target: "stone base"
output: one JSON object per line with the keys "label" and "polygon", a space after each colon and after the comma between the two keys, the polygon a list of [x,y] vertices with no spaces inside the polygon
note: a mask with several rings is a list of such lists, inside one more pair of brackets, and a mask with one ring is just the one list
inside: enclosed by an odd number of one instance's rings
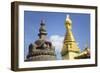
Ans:
{"label": "stone base", "polygon": [[56,57],[55,56],[47,55],[37,55],[39,56],[34,56],[29,59],[25,60],[26,61],[45,61],[56,60]]}

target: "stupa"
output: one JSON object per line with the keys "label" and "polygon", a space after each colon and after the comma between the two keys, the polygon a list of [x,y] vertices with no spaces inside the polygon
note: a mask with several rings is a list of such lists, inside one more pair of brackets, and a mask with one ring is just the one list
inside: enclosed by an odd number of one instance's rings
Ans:
{"label": "stupa", "polygon": [[63,60],[67,59],[71,60],[72,59],[76,59],[74,57],[78,55],[80,52],[80,50],[73,35],[72,30],[72,21],[69,15],[67,15],[65,23],[66,32],[64,40],[62,49],[61,53],[62,57]]}
{"label": "stupa", "polygon": [[26,61],[40,61],[51,60],[55,60],[56,58],[55,53],[55,49],[51,42],[46,40],[47,32],[45,27],[45,23],[44,20],[41,20],[39,31],[39,35],[38,33],[39,39],[29,45],[29,50]]}

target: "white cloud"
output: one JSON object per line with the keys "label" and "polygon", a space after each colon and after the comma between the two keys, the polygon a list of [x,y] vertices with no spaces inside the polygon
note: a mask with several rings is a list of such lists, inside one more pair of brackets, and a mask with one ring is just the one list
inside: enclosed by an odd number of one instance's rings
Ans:
{"label": "white cloud", "polygon": [[49,38],[53,45],[54,47],[55,45],[55,49],[61,51],[63,44],[64,36],[56,35],[51,35],[53,36],[49,36],[51,37]]}

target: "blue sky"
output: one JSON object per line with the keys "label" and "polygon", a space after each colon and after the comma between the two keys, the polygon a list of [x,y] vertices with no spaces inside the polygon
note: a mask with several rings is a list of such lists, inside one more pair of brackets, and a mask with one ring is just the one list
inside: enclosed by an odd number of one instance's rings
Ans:
{"label": "blue sky", "polygon": [[[48,34],[47,37],[49,39],[53,37],[54,36],[61,38],[64,37],[66,31],[64,23],[65,23],[66,15],[69,14],[71,19],[72,19],[72,31],[77,43],[78,43],[79,48],[80,48],[82,51],[87,43],[88,43],[89,46],[90,42],[90,14],[74,13],[66,13],[50,12],[45,12],[29,11],[24,11],[24,53],[25,51],[24,55],[26,56],[28,51],[28,47],[30,43],[34,43],[34,41],[38,39],[38,35],[39,31],[38,30],[40,26],[40,22],[42,18],[43,19],[45,20],[46,29]],[[56,53],[58,53],[60,48],[56,50]],[[58,56],[59,58],[59,55]]]}

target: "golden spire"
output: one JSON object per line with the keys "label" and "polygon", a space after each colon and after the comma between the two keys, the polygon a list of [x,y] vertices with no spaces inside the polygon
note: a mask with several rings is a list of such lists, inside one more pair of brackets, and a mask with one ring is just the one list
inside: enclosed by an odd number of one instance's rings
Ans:
{"label": "golden spire", "polygon": [[70,15],[68,15],[67,14],[65,23],[66,29],[71,30],[72,28],[72,20],[70,19]]}
{"label": "golden spire", "polygon": [[66,22],[70,24],[72,24],[72,20],[70,19],[70,15],[68,13],[66,17]]}
{"label": "golden spire", "polygon": [[72,29],[72,21],[69,15],[67,15],[65,22],[66,32],[65,39],[64,37],[64,42],[62,50],[61,54],[62,52],[63,59],[74,59],[74,55],[75,57],[80,51],[80,49],[79,49],[75,40],[71,29]]}
{"label": "golden spire", "polygon": [[72,21],[70,17],[70,15],[67,15],[65,23],[66,30],[67,30],[65,38],[65,41],[75,41],[72,31],[71,32],[72,26]]}

